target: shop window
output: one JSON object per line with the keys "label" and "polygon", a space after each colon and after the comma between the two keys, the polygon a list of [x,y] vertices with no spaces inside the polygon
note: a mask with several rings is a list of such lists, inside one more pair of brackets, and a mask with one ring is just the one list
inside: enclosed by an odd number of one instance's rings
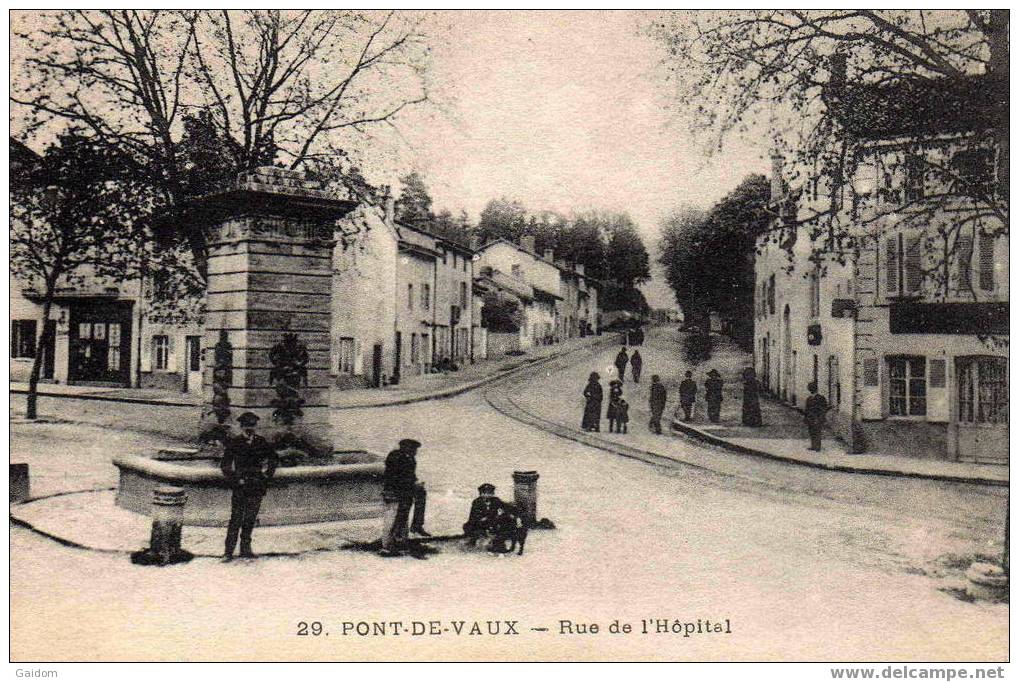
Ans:
{"label": "shop window", "polygon": [[165,335],[154,335],[152,338],[152,357],[153,369],[156,371],[167,371],[169,364],[169,337]]}
{"label": "shop window", "polygon": [[895,357],[888,358],[889,380],[889,415],[894,416],[926,416],[926,391],[927,387],[926,372],[926,361],[924,357]]}
{"label": "shop window", "polygon": [[966,423],[1008,423],[1008,386],[1007,359],[997,357],[967,357],[956,359],[959,395],[959,421]]}
{"label": "shop window", "polygon": [[34,358],[36,353],[36,330],[37,324],[36,320],[12,320],[11,337],[11,358]]}

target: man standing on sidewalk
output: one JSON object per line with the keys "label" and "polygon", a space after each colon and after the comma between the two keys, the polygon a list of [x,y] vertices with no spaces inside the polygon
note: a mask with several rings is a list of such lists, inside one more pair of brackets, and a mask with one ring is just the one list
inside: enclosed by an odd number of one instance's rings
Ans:
{"label": "man standing on sidewalk", "polygon": [[811,442],[810,451],[821,451],[822,430],[825,422],[826,413],[830,408],[825,398],[817,393],[817,384],[812,382],[807,385],[810,396],[806,399],[805,410],[805,417]]}
{"label": "man standing on sidewalk", "polygon": [[620,383],[624,382],[626,366],[629,359],[624,345],[617,355],[614,363],[618,373],[618,380]]}
{"label": "man standing on sidewalk", "polygon": [[642,370],[643,361],[639,351],[635,349],[630,358],[631,370],[634,383],[639,383]]}
{"label": "man standing on sidewalk", "polygon": [[226,537],[224,557],[226,561],[231,561],[240,533],[240,556],[253,559],[251,538],[262,500],[266,492],[269,480],[273,477],[277,466],[277,454],[267,440],[254,432],[260,417],[251,412],[245,412],[237,418],[243,435],[228,438],[224,445],[224,456],[221,462],[221,470],[232,488],[231,513]]}
{"label": "man standing on sidewalk", "polygon": [[414,516],[409,531],[426,537],[430,535],[423,528],[426,500],[426,493],[424,485],[416,480],[416,454],[421,444],[415,439],[402,439],[398,445],[398,449],[390,452],[386,459],[383,483],[383,499],[386,505],[383,528],[382,551],[383,556],[397,556],[399,545],[406,542],[408,530],[408,519],[412,506],[414,511]]}
{"label": "man standing on sidewalk", "polygon": [[667,393],[665,387],[660,381],[659,375],[652,375],[650,391],[650,405],[651,418],[649,424],[650,429],[657,434],[662,434],[661,423],[661,418],[667,402]]}
{"label": "man standing on sidewalk", "polygon": [[692,371],[686,371],[685,378],[681,383],[679,389],[681,406],[684,413],[684,421],[690,421],[697,390],[697,385],[692,376]]}

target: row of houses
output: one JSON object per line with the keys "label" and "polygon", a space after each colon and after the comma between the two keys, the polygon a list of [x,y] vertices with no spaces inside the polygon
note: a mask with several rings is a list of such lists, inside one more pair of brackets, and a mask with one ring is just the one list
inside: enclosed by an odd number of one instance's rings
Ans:
{"label": "row of houses", "polygon": [[786,212],[759,241],[755,267],[755,338],[754,363],[764,388],[788,404],[802,408],[812,382],[833,406],[829,421],[851,450],[975,462],[1008,463],[1008,226],[991,212],[954,192],[951,177],[983,185],[991,195],[1007,185],[1008,137],[986,114],[997,104],[993,80],[976,76],[965,93],[928,90],[929,102],[910,95],[908,108],[888,90],[865,112],[867,124],[856,128],[862,140],[860,156],[844,207],[854,245],[840,254],[820,253],[817,240],[826,236],[809,218],[830,208],[832,199],[823,186],[791,187],[784,179],[798,174],[773,158],[772,203]]}
{"label": "row of houses", "polygon": [[[331,372],[338,388],[379,387],[400,382],[409,377],[444,370],[541,344],[556,343],[595,331],[598,326],[598,281],[584,275],[583,267],[554,259],[552,252],[536,254],[532,236],[515,243],[501,240],[469,248],[416,226],[396,222],[392,198],[382,206],[361,204],[336,225],[332,281]],[[43,353],[42,380],[47,382],[159,388],[201,393],[206,351],[201,323],[185,325],[153,322],[145,311],[149,308],[145,286],[136,280],[113,282],[83,272],[73,286],[60,287],[48,321],[43,323],[40,292],[11,276],[11,381],[27,381],[44,323],[53,329]],[[516,332],[489,333],[483,322],[484,297],[491,292],[514,299],[522,319]]]}

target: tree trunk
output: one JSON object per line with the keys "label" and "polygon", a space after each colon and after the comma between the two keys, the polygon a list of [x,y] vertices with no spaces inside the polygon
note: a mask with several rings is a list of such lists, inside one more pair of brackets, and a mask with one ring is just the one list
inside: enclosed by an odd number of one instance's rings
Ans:
{"label": "tree trunk", "polygon": [[26,419],[37,419],[38,384],[41,372],[44,351],[48,337],[49,321],[53,298],[53,287],[47,287],[43,305],[42,330],[37,341],[37,346],[30,376],[26,410]]}

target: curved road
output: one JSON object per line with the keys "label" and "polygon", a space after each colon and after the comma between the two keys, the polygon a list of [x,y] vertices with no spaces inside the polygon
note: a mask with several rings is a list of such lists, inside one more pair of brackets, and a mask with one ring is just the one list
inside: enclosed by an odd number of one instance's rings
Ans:
{"label": "curved road", "polygon": [[[385,452],[402,436],[423,441],[418,470],[430,490],[429,524],[434,532],[457,528],[478,483],[492,481],[502,496],[512,496],[510,473],[521,468],[540,471],[539,514],[555,521],[557,530],[532,532],[525,556],[500,559],[447,546],[426,561],[386,560],[360,553],[336,552],[234,566],[204,560],[162,571],[132,567],[122,560],[63,548],[15,528],[12,532],[12,654],[88,648],[89,656],[138,658],[138,642],[149,642],[155,653],[201,659],[217,656],[345,660],[360,658],[603,658],[693,660],[999,660],[1007,657],[1008,606],[964,602],[951,594],[973,555],[1000,551],[1004,490],[965,485],[826,472],[712,450],[674,437],[645,435],[644,395],[628,396],[634,413],[629,436],[600,435],[635,446],[648,439],[677,460],[691,453],[717,462],[716,472],[669,461],[657,465],[621,457],[534,427],[497,411],[476,391],[452,399],[385,408],[337,411],[333,417],[340,443]],[[13,453],[52,473],[47,485],[61,486],[56,470],[88,465],[90,483],[114,483],[108,446],[143,447],[182,433],[192,414],[179,408],[42,400],[42,411],[95,426],[52,426],[49,441],[37,425],[13,426]],[[549,627],[549,633],[527,631],[520,638],[405,638],[395,645],[390,638],[313,640],[292,638],[294,621],[353,619],[520,619],[524,627]],[[578,394],[591,367],[605,367],[616,348],[575,354],[486,389],[492,402],[508,399],[537,418],[571,427],[580,412]],[[614,619],[637,624],[646,619],[698,620],[730,619],[732,634],[612,636],[604,631]],[[645,376],[679,356],[666,334],[645,345]],[[602,623],[600,635],[558,635],[559,620]],[[161,436],[110,432],[108,425]]]}

